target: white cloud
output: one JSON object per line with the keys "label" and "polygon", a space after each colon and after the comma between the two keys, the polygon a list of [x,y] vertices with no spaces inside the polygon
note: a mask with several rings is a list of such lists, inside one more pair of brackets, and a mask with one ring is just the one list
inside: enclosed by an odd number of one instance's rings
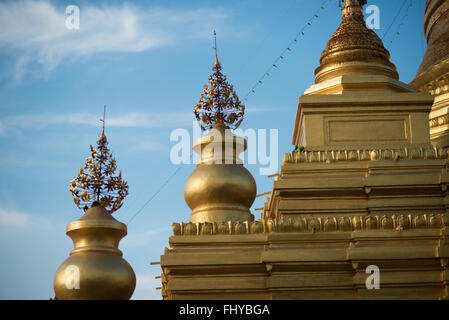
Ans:
{"label": "white cloud", "polygon": [[27,226],[30,222],[30,216],[26,214],[15,211],[9,211],[2,209],[0,209],[0,226],[3,227],[22,227]]}
{"label": "white cloud", "polygon": [[[19,128],[38,128],[57,125],[86,125],[99,127],[101,124],[99,120],[102,115],[88,112],[77,112],[79,113],[55,114],[32,114],[9,116],[0,119],[0,134],[6,132],[8,127]],[[179,125],[190,124],[193,117],[191,112],[186,111],[184,112],[146,113],[144,112],[131,112],[109,116],[105,119],[108,127],[171,127]]]}
{"label": "white cloud", "polygon": [[33,66],[37,66],[47,73],[51,71],[62,62],[72,62],[80,59],[89,58],[97,54],[132,52],[138,52],[199,37],[210,37],[211,28],[220,26],[230,16],[219,9],[201,9],[191,10],[148,8],[139,8],[129,4],[100,6],[90,5],[80,5],[80,28],[76,30],[69,30],[65,24],[66,16],[65,7],[55,5],[49,1],[27,0],[20,1],[8,1],[0,3],[0,49],[16,57],[13,75],[19,81]]}
{"label": "white cloud", "polygon": [[0,120],[0,134],[1,134],[6,131],[6,127],[7,128],[5,124],[3,124]]}
{"label": "white cloud", "polygon": [[27,213],[21,212],[14,209],[6,208],[0,208],[0,227],[5,228],[21,228],[28,227],[32,225],[49,225],[50,222],[46,219],[41,217],[34,216]]}

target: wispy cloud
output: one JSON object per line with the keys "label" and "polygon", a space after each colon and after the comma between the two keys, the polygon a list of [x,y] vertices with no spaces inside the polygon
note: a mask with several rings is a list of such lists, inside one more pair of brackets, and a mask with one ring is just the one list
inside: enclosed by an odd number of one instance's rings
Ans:
{"label": "wispy cloud", "polygon": [[80,5],[80,28],[71,30],[66,27],[65,22],[66,18],[65,7],[57,6],[49,1],[23,0],[21,1],[8,1],[0,3],[0,50],[16,57],[13,73],[14,79],[19,80],[34,66],[48,73],[58,66],[62,62],[72,62],[80,59],[89,58],[97,54],[132,52],[138,52],[172,44],[178,41],[183,41],[201,36],[205,37],[210,35],[212,25],[218,26],[229,18],[229,14],[219,9],[211,9],[203,8],[192,10],[149,8],[139,8],[130,4],[101,6],[89,5]]}
{"label": "wispy cloud", "polygon": [[22,227],[27,226],[30,222],[30,216],[26,214],[14,211],[8,211],[1,209],[0,210],[0,226],[5,227]]}
{"label": "wispy cloud", "polygon": [[[31,114],[8,116],[0,118],[0,134],[7,132],[7,128],[39,128],[58,125],[80,125],[99,126],[100,115],[88,112],[80,112],[76,113],[56,114],[51,113],[45,114]],[[107,127],[153,127],[157,128],[166,127],[171,127],[189,124],[192,122],[192,113],[187,111],[182,112],[165,112],[161,113],[133,112],[112,115],[107,117]]]}
{"label": "wispy cloud", "polygon": [[3,124],[0,120],[0,134],[1,134],[6,131],[7,128],[5,124]]}
{"label": "wispy cloud", "polygon": [[37,224],[48,224],[49,222],[48,220],[40,217],[36,217],[31,215],[27,213],[21,212],[14,209],[6,208],[0,208],[0,227],[15,228],[22,228]]}

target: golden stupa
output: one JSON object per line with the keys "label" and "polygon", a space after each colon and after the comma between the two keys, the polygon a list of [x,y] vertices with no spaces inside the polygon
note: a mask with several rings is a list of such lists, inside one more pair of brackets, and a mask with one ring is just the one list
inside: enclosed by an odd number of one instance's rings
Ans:
{"label": "golden stupa", "polygon": [[435,98],[430,115],[430,133],[432,142],[435,146],[442,147],[449,147],[449,45],[449,33],[448,29],[449,21],[449,2],[444,0],[427,0],[425,8],[424,25],[424,33],[427,40],[428,46],[416,76],[410,83],[415,89],[432,94]]}
{"label": "golden stupa", "polygon": [[123,200],[128,195],[128,185],[122,178],[121,173],[115,177],[116,162],[107,148],[107,139],[104,133],[104,118],[103,121],[103,129],[98,140],[96,149],[91,146],[91,156],[87,158],[85,165],[80,168],[79,175],[71,181],[70,188],[75,204],[80,208],[84,204],[84,215],[79,219],[67,225],[66,233],[73,241],[74,247],[69,256],[57,269],[54,279],[55,300],[123,300],[130,299],[134,291],[136,283],[135,273],[126,260],[122,258],[122,251],[118,249],[120,240],[127,235],[127,226],[112,217],[112,213],[120,208]]}
{"label": "golden stupa", "polygon": [[[255,221],[246,210],[250,204],[253,190],[244,171],[234,172],[229,186],[224,182],[226,177],[220,177],[219,188],[206,172],[203,179],[188,180],[185,191],[186,200],[193,211],[188,223],[174,223],[169,246],[161,257],[162,298],[167,299],[448,299],[447,271],[449,248],[447,241],[449,218],[447,211],[448,161],[448,147],[430,144],[429,117],[435,99],[432,95],[416,91],[415,79],[411,86],[399,81],[399,76],[380,38],[366,27],[363,17],[362,0],[346,0],[342,12],[342,22],[326,45],[315,73],[315,83],[299,98],[292,145],[305,147],[285,154],[279,175],[275,179],[270,196],[265,204],[261,219]],[[426,22],[436,26],[425,28],[430,35],[444,28],[433,15],[442,16],[448,1],[427,1]],[[368,282],[371,270],[378,270],[381,282],[371,287]],[[221,192],[204,198],[200,194],[210,186]],[[206,159],[215,155],[201,152],[202,161],[196,170],[207,167]],[[233,196],[233,188],[242,188],[242,197]],[[209,112],[205,122],[221,117]],[[204,139],[222,146],[224,141]],[[196,143],[196,148],[207,143],[202,140]],[[242,208],[237,215],[235,207]]]}
{"label": "golden stupa", "polygon": [[192,210],[190,218],[190,223],[226,223],[230,221],[252,221],[254,217],[249,210],[256,196],[256,183],[250,172],[243,166],[242,162],[237,156],[246,149],[246,140],[233,134],[230,128],[237,128],[243,120],[244,112],[244,107],[234,91],[233,86],[228,83],[226,78],[221,71],[222,67],[218,59],[217,52],[215,47],[216,56],[213,68],[213,73],[209,78],[209,84],[205,86],[199,102],[193,110],[202,130],[210,130],[207,134],[194,142],[193,148],[200,156],[200,160],[196,168],[189,177],[185,184],[184,193],[185,201]]}

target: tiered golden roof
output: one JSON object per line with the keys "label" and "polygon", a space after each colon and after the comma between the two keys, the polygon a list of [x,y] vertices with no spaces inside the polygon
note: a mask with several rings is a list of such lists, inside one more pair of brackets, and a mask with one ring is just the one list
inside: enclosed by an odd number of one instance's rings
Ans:
{"label": "tiered golden roof", "polygon": [[449,59],[449,32],[447,28],[447,24],[449,20],[449,2],[445,0],[428,0],[426,3],[424,21],[423,25],[424,29],[424,33],[427,39],[428,46],[418,71],[417,72],[417,76],[434,66],[443,61]]}
{"label": "tiered golden roof", "polygon": [[409,84],[417,90],[430,93],[435,97],[434,103],[429,116],[430,120],[430,131],[432,142],[435,146],[442,147],[449,147],[449,40],[449,32],[448,28],[449,22],[449,1],[445,0],[428,0],[425,7],[424,23],[423,24],[425,37],[428,45],[424,57],[415,77]]}
{"label": "tiered golden roof", "polygon": [[389,61],[390,57],[389,53],[384,47],[382,41],[375,32],[367,27],[363,15],[363,9],[361,5],[360,0],[346,0],[342,12],[342,21],[337,30],[333,33],[320,57],[320,65],[315,72],[315,82],[318,83],[331,78],[345,74],[378,74],[385,75],[394,79],[398,79],[398,74],[394,65]]}

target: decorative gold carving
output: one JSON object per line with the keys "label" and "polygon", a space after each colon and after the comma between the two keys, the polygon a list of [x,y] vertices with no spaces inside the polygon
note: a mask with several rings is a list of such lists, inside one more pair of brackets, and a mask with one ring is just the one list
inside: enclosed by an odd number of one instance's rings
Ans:
{"label": "decorative gold carving", "polygon": [[397,224],[397,229],[400,230],[404,230],[408,228],[409,226],[409,224],[408,217],[405,217],[402,215],[398,217]]}
{"label": "decorative gold carving", "polygon": [[350,220],[346,217],[341,217],[338,222],[339,228],[339,230],[343,232],[352,230],[351,229],[351,224]]}
{"label": "decorative gold carving", "polygon": [[172,229],[173,235],[177,236],[178,235],[182,235],[182,233],[181,224],[177,223],[173,223],[172,225]]}
{"label": "decorative gold carving", "polygon": [[365,226],[366,230],[374,230],[378,228],[377,221],[377,217],[369,216],[365,218]]}
{"label": "decorative gold carving", "polygon": [[449,73],[447,73],[443,75],[435,78],[418,88],[419,91],[423,92],[427,92],[435,96],[441,95],[449,92]]}
{"label": "decorative gold carving", "polygon": [[449,114],[445,114],[431,119],[429,120],[429,124],[430,128],[433,128],[438,126],[445,125],[449,124]]}
{"label": "decorative gold carving", "polygon": [[102,206],[111,214],[122,207],[124,198],[128,195],[129,188],[126,181],[122,179],[121,170],[117,176],[114,175],[117,169],[116,162],[107,146],[108,142],[104,132],[104,118],[103,121],[103,129],[98,139],[96,148],[90,146],[91,156],[87,158],[85,163],[79,170],[78,176],[71,180],[69,189],[73,195],[73,199],[78,208],[86,210],[91,207],[94,202],[98,202]]}
{"label": "decorative gold carving", "polygon": [[441,227],[441,215],[437,215],[431,214],[429,218],[429,227],[432,228],[437,228]]}
{"label": "decorative gold carving", "polygon": [[215,124],[220,123],[224,124],[228,128],[235,129],[240,125],[244,117],[245,107],[240,101],[232,85],[227,82],[226,76],[221,73],[221,65],[216,55],[215,62],[213,66],[213,74],[209,76],[209,84],[204,86],[204,90],[201,94],[199,102],[194,106],[194,114],[200,125],[203,130],[207,130],[213,128]]}
{"label": "decorative gold carving", "polygon": [[[237,221],[234,226],[234,230],[235,234],[246,234],[247,232],[247,230],[245,222],[243,222]],[[247,224],[247,221],[246,222]]]}
{"label": "decorative gold carving", "polygon": [[187,235],[196,235],[197,233],[197,231],[196,224],[192,223],[188,223],[184,228],[184,234]]}
{"label": "decorative gold carving", "polygon": [[337,225],[336,218],[334,217],[330,218],[326,218],[323,229],[327,232],[332,231],[336,231],[337,227]]}
{"label": "decorative gold carving", "polygon": [[190,235],[221,235],[225,234],[236,235],[249,234],[272,233],[309,232],[345,232],[369,230],[398,230],[396,231],[411,229],[438,229],[449,225],[449,214],[441,213],[443,214],[412,214],[406,215],[402,214],[398,215],[393,214],[380,216],[376,215],[345,217],[305,217],[273,219],[264,219],[257,221],[239,221],[235,222],[231,221],[218,223],[173,223],[172,227],[174,236]]}
{"label": "decorative gold carving", "polygon": [[381,218],[380,224],[380,228],[383,229],[393,229],[393,220],[389,217],[385,215]]}
{"label": "decorative gold carving", "polygon": [[211,223],[206,222],[201,225],[201,235],[208,235],[212,234],[213,226],[213,224]]}
{"label": "decorative gold carving", "polygon": [[215,225],[217,225],[217,234],[229,234],[230,232],[230,223],[228,222],[221,222]]}
{"label": "decorative gold carving", "polygon": [[307,151],[287,153],[284,154],[283,163],[306,163],[319,162],[330,163],[336,161],[357,161],[380,160],[391,160],[395,161],[402,160],[411,159],[415,160],[420,159],[447,159],[449,148],[438,148],[431,146],[423,148],[384,149],[360,150],[345,150],[331,151],[327,150],[321,151]]}
{"label": "decorative gold carving", "polygon": [[255,234],[258,233],[263,233],[264,231],[263,223],[259,221],[254,221],[252,222],[251,223],[251,233]]}

